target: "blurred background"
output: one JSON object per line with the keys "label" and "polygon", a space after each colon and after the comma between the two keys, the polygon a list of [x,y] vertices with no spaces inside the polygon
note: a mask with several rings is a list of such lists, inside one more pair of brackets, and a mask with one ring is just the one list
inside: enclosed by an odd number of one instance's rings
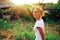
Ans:
{"label": "blurred background", "polygon": [[0,0],[0,40],[35,40],[35,35],[33,29],[35,21],[35,19],[33,17],[32,13],[32,9],[35,7],[42,7],[44,10],[44,16],[42,17],[44,21],[45,25],[45,32],[46,40],[60,40],[60,0]]}

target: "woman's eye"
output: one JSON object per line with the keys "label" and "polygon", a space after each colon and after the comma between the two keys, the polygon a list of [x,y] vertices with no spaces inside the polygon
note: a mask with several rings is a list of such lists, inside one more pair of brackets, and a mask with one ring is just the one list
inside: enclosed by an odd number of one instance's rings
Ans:
{"label": "woman's eye", "polygon": [[35,12],[33,13],[37,13],[39,12]]}

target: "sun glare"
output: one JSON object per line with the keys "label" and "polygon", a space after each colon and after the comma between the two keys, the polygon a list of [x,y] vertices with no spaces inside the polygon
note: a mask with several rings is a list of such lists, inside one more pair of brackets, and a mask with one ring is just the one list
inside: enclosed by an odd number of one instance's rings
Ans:
{"label": "sun glare", "polygon": [[9,0],[12,2],[17,5],[27,4],[31,4],[40,2],[45,3],[57,3],[58,0]]}
{"label": "sun glare", "polygon": [[57,3],[58,0],[44,0],[43,3]]}
{"label": "sun glare", "polygon": [[24,1],[20,0],[9,0],[12,2],[17,5],[25,4],[24,3]]}

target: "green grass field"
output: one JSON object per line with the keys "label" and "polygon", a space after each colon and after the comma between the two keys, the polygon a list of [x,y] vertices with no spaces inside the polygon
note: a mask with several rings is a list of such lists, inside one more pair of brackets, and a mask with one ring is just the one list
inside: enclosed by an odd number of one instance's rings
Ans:
{"label": "green grass field", "polygon": [[[33,27],[34,27],[34,21],[29,21],[29,22],[28,21],[24,21],[20,19],[14,21],[14,20],[10,22],[7,22],[6,20],[3,20],[2,19],[0,20],[0,33],[1,33],[0,38],[1,40],[4,39],[4,40],[9,40],[9,36],[12,37],[11,40],[34,40],[35,38]],[[59,40],[59,35],[58,35],[58,32],[54,30],[57,28],[53,26],[56,26],[56,24],[48,24],[47,22],[45,22],[45,35],[46,35],[46,40]],[[7,35],[5,39],[4,36],[1,37],[2,34],[4,35]],[[5,32],[5,34],[3,34],[4,33],[4,31],[7,31],[7,32]],[[8,36],[7,33],[9,33]],[[60,26],[60,25],[59,25]],[[2,31],[2,32],[1,31]],[[10,32],[10,33],[9,32]]]}

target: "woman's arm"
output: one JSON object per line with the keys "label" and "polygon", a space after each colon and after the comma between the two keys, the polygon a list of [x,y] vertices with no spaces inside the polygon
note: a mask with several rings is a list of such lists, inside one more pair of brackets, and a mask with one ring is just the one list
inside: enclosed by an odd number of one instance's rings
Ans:
{"label": "woman's arm", "polygon": [[38,30],[41,35],[42,39],[43,40],[45,40],[45,36],[43,31],[42,28],[38,27],[37,28]]}

